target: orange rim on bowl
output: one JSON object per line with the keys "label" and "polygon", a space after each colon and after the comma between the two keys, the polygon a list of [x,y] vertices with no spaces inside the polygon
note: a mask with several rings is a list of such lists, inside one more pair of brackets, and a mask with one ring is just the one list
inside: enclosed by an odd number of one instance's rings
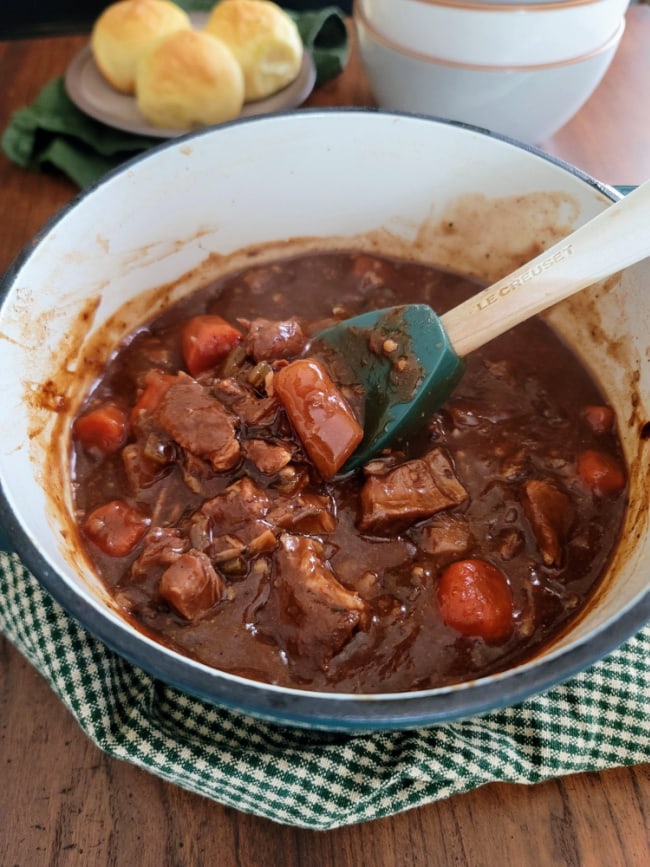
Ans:
{"label": "orange rim on bowl", "polygon": [[594,5],[604,0],[534,0],[524,3],[515,1],[511,3],[497,2],[489,2],[489,0],[477,0],[473,2],[465,0],[413,0],[413,2],[428,5],[444,6],[468,9],[475,9],[484,12],[511,11],[542,12],[567,8]]}
{"label": "orange rim on bowl", "polygon": [[[564,60],[535,64],[474,64],[455,61],[431,55],[405,47],[397,43],[376,28],[368,19],[363,9],[362,0],[354,0],[353,9],[353,18],[360,22],[369,35],[377,42],[397,53],[427,63],[470,70],[500,71],[519,70],[540,70],[561,67],[576,64],[608,51],[620,41],[625,30],[626,20],[622,16],[614,33],[602,44],[592,50]],[[470,6],[471,4],[457,4],[447,0],[447,5],[457,5]],[[416,2],[430,2],[430,0],[416,0]],[[568,5],[578,5],[579,0],[573,3]],[[478,5],[474,8],[484,8]]]}

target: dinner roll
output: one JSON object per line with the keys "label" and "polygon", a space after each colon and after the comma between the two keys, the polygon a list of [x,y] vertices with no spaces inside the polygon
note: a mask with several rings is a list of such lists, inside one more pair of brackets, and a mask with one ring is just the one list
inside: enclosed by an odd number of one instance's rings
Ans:
{"label": "dinner roll", "polygon": [[95,22],[91,35],[91,47],[95,61],[101,73],[111,85],[119,91],[131,95],[135,93],[135,75],[137,62],[153,40],[179,30],[190,30],[191,23],[187,13],[170,0],[120,0],[105,9]]}
{"label": "dinner roll", "polygon": [[239,116],[244,100],[244,82],[242,70],[229,48],[222,42],[209,34],[191,30],[183,30],[164,37],[153,45],[144,55],[138,64],[136,78],[136,96],[138,107],[146,119],[157,128],[184,129],[218,123]]}
{"label": "dinner roll", "polygon": [[206,31],[223,40],[231,49],[243,69],[245,84],[245,101],[251,101],[265,98],[280,90],[296,78],[300,70],[303,53],[303,45],[296,24],[282,8],[269,0],[222,0],[212,11],[205,26]]}

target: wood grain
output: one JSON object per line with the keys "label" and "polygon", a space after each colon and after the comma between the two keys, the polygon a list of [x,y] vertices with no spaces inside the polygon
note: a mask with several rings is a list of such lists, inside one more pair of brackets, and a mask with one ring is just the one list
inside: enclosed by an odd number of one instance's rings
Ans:
{"label": "wood grain", "polygon": [[[650,765],[566,777],[533,786],[495,784],[387,819],[323,833],[282,826],[229,809],[167,783],[131,765],[107,757],[89,741],[45,682],[7,641],[0,639],[0,865],[27,867],[82,865],[86,867],[217,864],[221,867],[303,867],[309,865],[408,867],[519,865],[574,865],[578,867],[629,867],[650,863]],[[650,176],[650,130],[644,96],[650,76],[650,8],[636,5],[628,12],[628,27],[618,54],[604,81],[582,111],[543,148],[609,183],[636,184]],[[0,154],[0,194],[1,198],[0,269],[4,269],[47,219],[77,192],[69,182],[54,174],[34,174],[14,167]],[[11,111],[30,102],[44,83],[61,72],[85,40],[80,37],[65,37],[0,44],[0,128],[4,129]],[[344,75],[315,92],[308,104],[315,106],[373,104],[358,58],[354,53]]]}

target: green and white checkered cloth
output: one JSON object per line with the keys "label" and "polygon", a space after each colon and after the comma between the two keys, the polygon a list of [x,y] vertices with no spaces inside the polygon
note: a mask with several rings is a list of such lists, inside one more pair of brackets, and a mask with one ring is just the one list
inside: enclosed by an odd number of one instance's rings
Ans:
{"label": "green and white checkered cloth", "polygon": [[286,824],[324,830],[384,817],[495,781],[533,783],[561,775],[650,761],[650,625],[601,662],[563,685],[513,707],[429,729],[358,735],[284,728],[216,707],[171,688],[120,658],[78,625],[40,586],[15,554],[0,552],[0,629],[46,679],[94,743],[111,756],[128,761],[182,787],[236,809]]}

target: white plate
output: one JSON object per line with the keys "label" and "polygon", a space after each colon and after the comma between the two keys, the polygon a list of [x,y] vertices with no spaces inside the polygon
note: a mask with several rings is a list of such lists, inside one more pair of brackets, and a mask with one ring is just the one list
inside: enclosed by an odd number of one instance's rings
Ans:
{"label": "white plate", "polygon": [[[88,44],[74,58],[67,69],[64,80],[68,96],[84,113],[112,127],[133,133],[161,138],[171,138],[188,133],[191,129],[160,129],[149,124],[139,110],[135,98],[118,92],[103,78],[94,60],[91,48]],[[316,79],[316,70],[311,56],[305,50],[300,71],[296,79],[280,91],[267,98],[245,104],[240,115],[244,117],[273,113],[297,107],[307,98],[313,89]]]}

